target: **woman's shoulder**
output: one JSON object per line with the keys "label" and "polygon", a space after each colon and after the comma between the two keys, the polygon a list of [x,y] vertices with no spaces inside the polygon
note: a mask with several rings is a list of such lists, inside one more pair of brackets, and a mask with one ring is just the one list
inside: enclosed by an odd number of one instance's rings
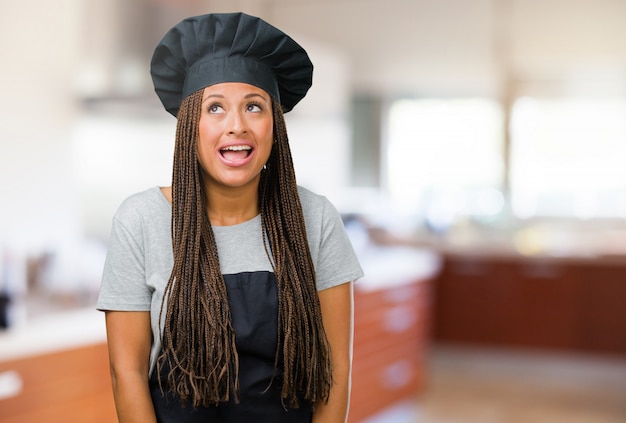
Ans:
{"label": "woman's shoulder", "polygon": [[320,223],[330,220],[335,220],[339,217],[339,213],[332,203],[326,196],[318,194],[308,189],[298,185],[298,190],[304,216],[307,223],[319,222]]}
{"label": "woman's shoulder", "polygon": [[324,196],[316,193],[302,186],[298,186],[298,191],[301,203],[303,208],[307,208],[324,207],[331,202]]}
{"label": "woman's shoulder", "polygon": [[160,187],[156,186],[128,196],[122,201],[115,214],[115,218],[123,221],[134,220],[140,218],[152,217],[153,218],[169,211],[169,203],[162,192]]}

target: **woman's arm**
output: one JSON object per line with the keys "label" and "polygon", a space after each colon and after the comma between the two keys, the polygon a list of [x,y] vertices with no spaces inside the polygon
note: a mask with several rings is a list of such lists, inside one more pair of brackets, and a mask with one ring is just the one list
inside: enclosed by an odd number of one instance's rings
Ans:
{"label": "woman's arm", "polygon": [[312,423],[345,423],[347,419],[349,403],[351,374],[353,334],[353,283],[346,283],[319,292],[323,323],[326,334],[330,344],[332,364],[333,382],[328,403],[323,403],[316,405]]}
{"label": "woman's arm", "polygon": [[119,423],[156,423],[156,418],[148,384],[150,352],[152,339],[149,312],[106,311],[106,320],[107,336],[113,392]]}

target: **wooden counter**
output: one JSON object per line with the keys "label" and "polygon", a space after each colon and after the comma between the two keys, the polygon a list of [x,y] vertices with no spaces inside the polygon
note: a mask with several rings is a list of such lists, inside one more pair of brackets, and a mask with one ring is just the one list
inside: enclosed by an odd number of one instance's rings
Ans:
{"label": "wooden counter", "polygon": [[497,255],[445,254],[443,266],[434,286],[434,339],[438,341],[512,347],[538,348],[591,353],[626,355],[626,260],[559,257],[530,257]]}
{"label": "wooden counter", "polygon": [[109,423],[117,421],[112,395],[107,350],[105,340],[104,315],[94,310],[76,310],[50,316],[0,334],[0,423]]}
{"label": "wooden counter", "polygon": [[117,421],[112,394],[108,362],[108,355],[105,343],[54,353],[39,355],[22,359],[0,362],[0,378],[11,379],[15,388],[19,388],[15,394],[0,400],[0,421],[4,423],[111,423]]}
{"label": "wooden counter", "polygon": [[412,283],[402,286],[368,292],[355,291],[355,329],[351,408],[349,421],[356,423],[408,398],[413,397],[423,388],[425,373],[425,358],[430,320],[430,282],[426,280],[416,280]]}
{"label": "wooden counter", "polygon": [[409,398],[415,398],[425,383],[426,358],[431,318],[431,295],[432,281],[439,267],[438,257],[426,252],[389,249],[384,253],[390,255],[378,264],[385,265],[379,268],[365,257],[361,258],[366,277],[355,285],[354,325],[355,329],[351,405],[349,423],[357,423]]}

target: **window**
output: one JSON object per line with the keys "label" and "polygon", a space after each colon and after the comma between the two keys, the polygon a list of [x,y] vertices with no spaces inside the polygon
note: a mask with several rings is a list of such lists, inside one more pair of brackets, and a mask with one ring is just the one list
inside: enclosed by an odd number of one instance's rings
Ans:
{"label": "window", "polygon": [[520,218],[528,218],[534,216],[588,218],[626,217],[626,100],[601,98],[593,99],[540,99],[524,97],[517,100],[512,110],[511,127],[511,188],[513,213]]}
{"label": "window", "polygon": [[394,102],[390,107],[387,124],[388,128],[386,172],[386,184],[392,201],[398,210],[415,215],[424,220],[435,229],[443,230],[459,217],[468,216],[481,220],[493,220],[504,210],[504,201],[502,190],[503,172],[502,131],[502,111],[496,102],[486,99],[408,99]]}

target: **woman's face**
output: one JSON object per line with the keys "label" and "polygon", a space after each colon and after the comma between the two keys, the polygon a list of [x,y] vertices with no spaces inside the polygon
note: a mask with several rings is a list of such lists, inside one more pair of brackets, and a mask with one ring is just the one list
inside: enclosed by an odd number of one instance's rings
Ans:
{"label": "woman's face", "polygon": [[201,115],[199,125],[198,155],[207,188],[239,188],[258,184],[261,170],[269,158],[273,142],[273,117],[270,97],[264,90],[245,83],[220,83],[204,89]]}

